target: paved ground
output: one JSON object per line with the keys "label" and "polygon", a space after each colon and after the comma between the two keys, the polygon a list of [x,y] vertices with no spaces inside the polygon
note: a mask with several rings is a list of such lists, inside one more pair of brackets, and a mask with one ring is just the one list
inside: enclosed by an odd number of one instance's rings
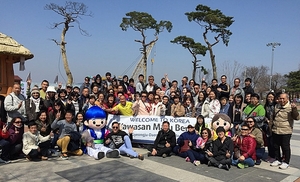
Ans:
{"label": "paved ground", "polygon": [[[264,162],[259,166],[243,169],[243,170],[233,167],[228,171],[223,170],[212,167],[208,167],[205,165],[195,166],[190,163],[185,162],[183,158],[172,156],[164,159],[157,157],[145,157],[144,161],[122,157],[118,159],[109,159],[105,158],[99,161],[95,160],[90,157],[85,155],[80,157],[72,157],[68,160],[63,160],[57,157],[51,158],[47,161],[29,162],[22,159],[9,164],[0,164],[0,181],[41,181],[45,182],[50,181],[103,181],[107,182],[114,181],[141,181],[145,182],[156,181],[170,182],[175,181],[248,181],[283,181],[285,182],[297,180],[300,176],[300,121],[296,121],[295,126],[294,133],[292,137],[291,145],[292,149],[292,157],[290,167],[286,170],[281,170],[277,168],[269,166],[269,163]],[[140,153],[148,153],[145,149],[135,148]]]}

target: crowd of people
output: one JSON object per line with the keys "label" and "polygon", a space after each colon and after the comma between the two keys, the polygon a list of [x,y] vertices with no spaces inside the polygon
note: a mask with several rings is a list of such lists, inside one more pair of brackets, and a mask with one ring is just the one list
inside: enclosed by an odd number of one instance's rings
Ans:
{"label": "crowd of people", "polygon": [[[228,170],[232,165],[243,168],[260,165],[261,160],[266,160],[272,166],[277,166],[281,169],[288,169],[291,156],[290,143],[293,126],[293,121],[300,118],[295,104],[290,102],[288,94],[268,92],[264,106],[260,102],[260,95],[255,93],[251,85],[251,78],[244,79],[245,87],[240,86],[241,80],[235,77],[233,87],[228,85],[226,75],[221,75],[221,81],[214,79],[209,83],[202,81],[198,84],[194,80],[184,76],[179,84],[177,80],[170,81],[167,75],[160,79],[160,83],[156,83],[152,75],[148,76],[146,85],[144,75],[140,74],[137,81],[125,75],[119,80],[112,78],[111,73],[107,72],[104,80],[99,74],[92,78],[85,77],[84,82],[80,87],[69,85],[64,88],[59,84],[57,88],[50,86],[48,80],[43,80],[40,87],[36,85],[31,88],[31,80],[28,81],[27,98],[20,93],[20,84],[14,84],[12,92],[6,97],[2,106],[0,132],[1,161],[6,163],[18,157],[20,153],[24,153],[27,160],[38,158],[45,160],[54,152],[57,146],[61,152],[61,159],[68,159],[69,155],[83,155],[86,145],[91,146],[91,142],[81,142],[81,135],[85,129],[84,123],[86,114],[91,107],[98,106],[108,114],[131,116],[157,116],[190,117],[196,118],[196,124],[188,126],[186,131],[176,140],[175,134],[170,128],[170,124],[167,120],[162,123],[162,128],[158,133],[153,145],[148,147],[148,156],[159,156],[166,157],[174,153],[195,165],[204,164]],[[115,122],[112,126],[111,134],[101,142],[109,148],[110,144],[113,140],[112,135],[117,135],[118,141],[117,149],[130,156],[143,160],[144,156],[133,151],[131,146],[132,130],[128,134],[121,130],[119,123]],[[223,127],[216,128],[216,138],[213,137],[213,133],[210,126],[205,122],[208,118],[212,119],[218,114],[223,114],[229,117],[232,124],[229,135]],[[100,159],[104,157],[103,153],[95,153],[95,159]],[[117,157],[121,152],[114,152],[106,157]],[[266,146],[268,150],[268,158],[264,158]],[[78,147],[74,141],[79,141]]]}

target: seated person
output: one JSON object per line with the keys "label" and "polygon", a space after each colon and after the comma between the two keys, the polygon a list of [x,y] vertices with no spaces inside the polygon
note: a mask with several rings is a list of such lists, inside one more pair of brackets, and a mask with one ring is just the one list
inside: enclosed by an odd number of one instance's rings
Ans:
{"label": "seated person", "polygon": [[188,158],[187,156],[186,161],[189,162],[189,161],[195,164],[194,160],[195,161],[199,161],[200,162],[198,165],[201,163],[208,163],[206,153],[207,150],[212,151],[212,136],[211,132],[209,128],[203,128],[201,131],[201,136],[197,139],[196,144],[196,146],[193,146],[192,150],[188,150],[187,152]]}
{"label": "seated person", "polygon": [[170,129],[170,123],[167,121],[163,121],[162,126],[162,130],[159,131],[154,142],[153,148],[151,145],[148,149],[150,152],[148,153],[148,157],[151,156],[161,156],[164,158],[171,154],[173,148],[176,144],[176,140],[175,133],[171,130]]}
{"label": "seated person", "polygon": [[11,121],[12,126],[11,124],[9,131],[9,137],[7,140],[9,141],[10,145],[10,159],[17,159],[21,153],[22,151],[22,139],[24,131],[24,127],[22,123],[22,118],[20,117],[14,117]]}
{"label": "seated person", "polygon": [[[177,145],[174,147],[173,152],[177,155],[184,158],[188,158],[188,150],[192,150],[190,149],[196,146],[196,140],[197,140],[199,136],[195,131],[195,130],[194,126],[190,125],[188,125],[188,131],[185,132],[181,134],[177,140]],[[193,160],[192,163],[197,166],[200,164],[200,161],[196,160]],[[184,149],[187,147],[189,149]]]}
{"label": "seated person", "polygon": [[61,154],[62,152],[61,158],[64,159],[68,159],[68,154],[71,154],[79,156],[83,154],[83,152],[81,149],[77,149],[73,151],[68,150],[68,146],[71,140],[70,134],[72,133],[70,132],[77,132],[77,128],[75,123],[73,121],[73,112],[71,111],[67,111],[65,115],[65,119],[63,120],[59,120],[60,116],[60,112],[57,113],[56,118],[51,125],[51,128],[54,130],[58,128],[59,129],[59,133],[60,135],[58,141],[57,139],[57,144],[61,149]]}
{"label": "seated person", "polygon": [[218,137],[214,142],[213,140],[213,150],[211,151],[208,150],[206,151],[208,156],[208,166],[214,165],[213,166],[227,170],[229,170],[232,160],[231,161],[231,156],[233,152],[233,142],[230,137],[225,136],[225,129],[222,127],[218,127],[216,130]]}
{"label": "seated person", "polygon": [[38,132],[37,127],[37,123],[33,122],[28,123],[28,127],[29,131],[28,131],[23,134],[23,148],[22,150],[25,155],[26,155],[26,159],[30,161],[31,160],[36,158],[41,155],[41,159],[44,160],[48,160],[48,150],[50,146],[50,135],[44,136],[43,136]]}
{"label": "seated person", "polygon": [[[113,149],[119,149],[121,155],[122,154],[126,154],[132,157],[137,158],[141,160],[144,160],[144,156],[141,154],[136,153],[138,152],[133,151],[130,136],[133,136],[131,132],[129,137],[128,134],[120,129],[120,124],[117,122],[113,122],[112,125],[112,132],[107,135],[105,140],[105,144],[109,147]],[[132,132],[132,130],[130,131]]]}
{"label": "seated person", "polygon": [[247,124],[243,124],[241,128],[241,134],[237,136],[235,136],[231,139],[234,141],[234,146],[235,150],[234,151],[235,153],[232,162],[233,165],[237,165],[237,167],[241,169],[254,166],[254,162],[256,159],[256,143],[255,139],[250,136],[250,130],[248,125]]}
{"label": "seated person", "polygon": [[250,133],[249,131],[249,136],[250,136],[255,139],[256,143],[256,159],[255,163],[256,165],[260,165],[262,159],[265,153],[265,149],[264,144],[263,134],[262,130],[258,127],[254,118],[255,117],[250,117],[246,119],[246,122],[249,127]]}
{"label": "seated person", "polygon": [[0,119],[0,163],[6,163],[4,164],[10,163],[9,158],[9,153],[10,143],[5,139],[9,138],[10,135],[8,131],[7,126],[4,122],[1,121],[1,117]]}

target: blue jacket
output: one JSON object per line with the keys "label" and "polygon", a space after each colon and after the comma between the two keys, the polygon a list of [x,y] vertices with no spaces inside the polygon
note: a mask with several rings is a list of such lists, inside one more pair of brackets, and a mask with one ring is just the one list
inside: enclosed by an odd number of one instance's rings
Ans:
{"label": "blue jacket", "polygon": [[187,131],[187,132],[182,133],[177,140],[177,144],[180,146],[182,146],[184,144],[184,140],[190,140],[192,142],[193,146],[196,146],[196,140],[197,140],[199,136],[198,133],[197,135],[195,131],[191,133]]}

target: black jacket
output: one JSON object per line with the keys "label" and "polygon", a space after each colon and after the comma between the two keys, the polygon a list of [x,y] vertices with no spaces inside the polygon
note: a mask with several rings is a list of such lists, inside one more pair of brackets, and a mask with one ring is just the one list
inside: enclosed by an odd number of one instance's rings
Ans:
{"label": "black jacket", "polygon": [[214,158],[219,161],[223,159],[226,159],[226,155],[227,151],[229,151],[231,155],[233,153],[234,145],[234,144],[230,137],[226,137],[226,138],[222,144],[221,140],[219,138],[214,141],[213,144],[213,152],[212,150],[213,156]]}
{"label": "black jacket", "polygon": [[154,148],[157,149],[159,145],[161,145],[165,146],[166,142],[167,142],[171,145],[172,149],[176,144],[176,138],[175,133],[171,130],[166,131],[168,132],[164,132],[164,130],[160,130],[158,133],[154,142]]}

